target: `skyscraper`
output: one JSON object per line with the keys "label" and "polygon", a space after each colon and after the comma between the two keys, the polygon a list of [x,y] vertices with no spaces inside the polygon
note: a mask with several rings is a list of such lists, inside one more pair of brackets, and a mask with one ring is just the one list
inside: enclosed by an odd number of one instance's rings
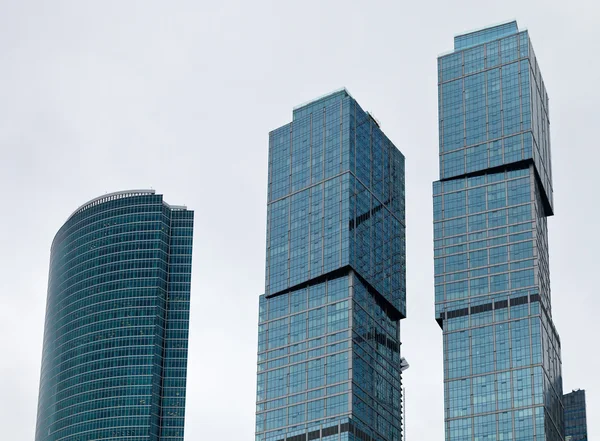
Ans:
{"label": "skyscraper", "polygon": [[260,297],[256,433],[256,441],[358,440],[397,441],[401,439],[401,391],[400,320],[406,316],[404,182],[404,157],[384,134],[379,125],[344,89],[317,99],[294,109],[292,122],[271,132],[269,139],[269,164],[265,293]]}
{"label": "skyscraper", "polygon": [[565,441],[588,441],[587,432],[586,403],[584,390],[576,390],[563,396],[565,429]]}
{"label": "skyscraper", "polygon": [[170,206],[152,190],[134,190],[108,194],[89,201],[76,210],[59,230],[52,242],[36,433],[36,441],[77,441],[110,440],[151,441],[183,441],[193,222],[193,212],[182,206]]}
{"label": "skyscraper", "polygon": [[454,51],[438,58],[440,180],[434,184],[435,317],[443,331],[446,441],[485,440],[564,440],[560,340],[552,320],[549,268],[547,217],[553,215],[553,198],[549,124],[548,97],[528,32],[519,30],[515,21],[454,37]]}

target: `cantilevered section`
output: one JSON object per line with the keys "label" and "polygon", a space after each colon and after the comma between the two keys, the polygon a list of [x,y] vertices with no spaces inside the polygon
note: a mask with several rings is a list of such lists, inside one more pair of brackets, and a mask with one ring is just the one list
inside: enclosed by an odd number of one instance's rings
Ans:
{"label": "cantilevered section", "polygon": [[446,441],[461,441],[473,439],[510,439],[564,441],[560,339],[552,321],[547,217],[553,214],[553,200],[548,97],[528,32],[518,29],[516,20],[455,36],[453,53],[438,57],[439,141],[439,180],[433,184],[435,317],[443,332],[445,416]]}
{"label": "cantilevered section", "polygon": [[438,58],[438,84],[440,100],[440,180],[454,179],[460,176],[473,176],[493,167],[512,165],[520,168],[523,164],[532,163],[542,191],[541,196],[545,213],[548,217],[554,214],[548,102],[548,97],[540,69],[527,30],[519,30],[516,20],[501,24],[459,35],[454,38],[454,51]]}
{"label": "cantilevered section", "polygon": [[363,110],[343,87],[295,108],[292,121],[270,132],[267,213],[265,290],[259,301],[256,434],[255,441],[359,440],[402,441],[402,372],[408,365],[401,356],[400,320],[406,316],[404,157],[382,130],[374,117]]}

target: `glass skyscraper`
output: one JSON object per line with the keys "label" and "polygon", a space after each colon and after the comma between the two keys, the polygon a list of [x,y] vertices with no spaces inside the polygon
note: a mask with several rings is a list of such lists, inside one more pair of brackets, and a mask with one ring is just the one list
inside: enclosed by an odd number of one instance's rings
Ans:
{"label": "glass skyscraper", "polygon": [[435,317],[443,331],[446,441],[486,440],[555,441],[564,440],[560,339],[553,324],[550,292],[547,217],[553,215],[553,198],[549,122],[548,97],[528,32],[519,30],[515,21],[454,37],[454,51],[438,58],[440,180],[434,183]]}
{"label": "glass skyscraper", "polygon": [[259,324],[256,441],[360,440],[377,441],[401,441],[401,389],[400,320],[406,316],[405,259],[404,157],[382,131],[378,122],[357,103],[344,88],[294,109],[292,122],[271,132],[269,138],[269,163],[265,292],[259,300]]}
{"label": "glass skyscraper", "polygon": [[587,432],[586,403],[584,390],[576,390],[563,396],[565,429],[565,441],[588,441]]}
{"label": "glass skyscraper", "polygon": [[182,206],[170,206],[152,190],[134,190],[109,194],[93,199],[76,210],[56,234],[51,249],[50,265],[36,434],[36,441],[94,441],[98,440],[161,441],[183,441],[192,246],[193,212]]}

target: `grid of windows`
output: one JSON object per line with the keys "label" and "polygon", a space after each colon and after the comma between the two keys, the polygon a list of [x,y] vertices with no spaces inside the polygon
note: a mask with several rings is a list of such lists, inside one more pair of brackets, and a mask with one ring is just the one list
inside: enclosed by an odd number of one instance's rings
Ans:
{"label": "grid of windows", "polygon": [[585,390],[576,390],[563,396],[565,421],[565,441],[587,441],[587,420],[586,411]]}
{"label": "grid of windows", "polygon": [[440,180],[433,185],[434,229],[435,314],[444,334],[444,362],[446,441],[497,439],[563,441],[563,416],[560,342],[551,317],[546,216],[553,215],[547,96],[527,31],[519,32],[516,21],[455,37],[455,52],[439,58]]}
{"label": "grid of windows", "polygon": [[[438,61],[439,80],[440,166],[440,179],[446,179],[527,160],[533,160],[541,185],[543,199],[548,212],[552,213],[553,205],[549,126],[548,98],[534,52],[527,31],[518,32],[500,39],[489,39],[499,27],[481,31],[476,38],[471,34],[457,38],[474,38],[479,45],[462,51],[456,47],[453,53],[440,57]],[[505,25],[505,30],[517,27],[515,22]]]}
{"label": "grid of windows", "polygon": [[296,110],[292,123],[270,132],[269,151],[269,181],[267,214],[266,295],[271,296],[341,267],[351,265],[405,316],[405,269],[404,180],[404,157],[383,133],[374,119],[360,107],[344,90]]}
{"label": "grid of windows", "polygon": [[160,440],[183,440],[193,218],[193,212],[182,207],[171,207],[152,191],[135,191],[107,195],[91,202],[76,211],[59,230],[52,244],[36,435],[36,441],[75,441],[103,439]]}
{"label": "grid of windows", "polygon": [[457,36],[454,39],[455,50],[460,50],[489,41],[495,40],[501,37],[517,33],[518,31],[517,23],[513,21],[499,25],[485,28],[480,30]]}
{"label": "grid of windows", "polygon": [[405,316],[404,157],[386,137],[373,117],[364,111],[343,89],[294,110],[293,122],[270,133],[266,279],[265,295],[260,296],[256,434],[256,441],[358,440],[379,441],[401,441],[400,319]]}
{"label": "grid of windows", "polygon": [[280,439],[285,433],[303,428],[319,426],[322,421],[338,415],[349,414],[349,371],[351,366],[350,353],[351,346],[350,317],[352,309],[350,293],[350,276],[342,276],[283,294],[270,300],[261,295],[261,312],[259,322],[259,337],[256,432],[270,432],[266,439]]}

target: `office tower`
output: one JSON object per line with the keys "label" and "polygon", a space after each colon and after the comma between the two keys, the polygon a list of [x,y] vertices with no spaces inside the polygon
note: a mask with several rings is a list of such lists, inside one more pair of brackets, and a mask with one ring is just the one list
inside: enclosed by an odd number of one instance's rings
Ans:
{"label": "office tower", "polygon": [[269,163],[265,292],[259,300],[259,324],[256,441],[354,440],[401,441],[401,370],[405,367],[400,356],[400,320],[406,316],[405,264],[404,158],[382,131],[378,122],[343,89],[293,109],[293,121],[271,132],[269,138]]}
{"label": "office tower", "polygon": [[565,441],[588,441],[587,432],[585,390],[576,390],[563,396],[565,431]]}
{"label": "office tower", "polygon": [[547,219],[553,212],[548,97],[528,32],[519,30],[515,21],[454,37],[454,51],[438,58],[440,180],[434,183],[435,316],[443,332],[446,441],[487,440],[551,441],[563,440],[563,418],[560,340],[552,320],[549,269]]}
{"label": "office tower", "polygon": [[183,441],[192,244],[193,212],[182,206],[170,206],[153,190],[133,190],[108,194],[89,201],[74,212],[56,234],[51,249],[49,278],[36,433],[36,441],[90,441],[94,440]]}

